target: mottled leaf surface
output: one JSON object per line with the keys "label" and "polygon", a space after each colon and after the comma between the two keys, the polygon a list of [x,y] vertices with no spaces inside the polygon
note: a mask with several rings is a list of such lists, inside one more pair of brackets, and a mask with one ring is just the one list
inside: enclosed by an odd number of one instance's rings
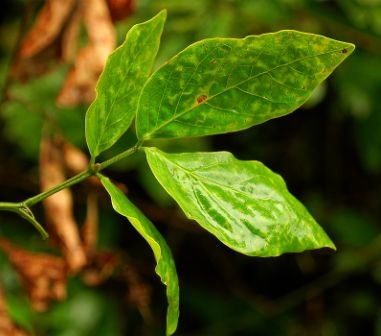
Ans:
{"label": "mottled leaf surface", "polygon": [[164,239],[156,228],[127,197],[123,194],[121,190],[117,187],[106,177],[100,176],[101,182],[111,197],[112,205],[116,212],[127,218],[134,227],[148,243],[153,251],[157,264],[156,269],[156,273],[160,276],[162,283],[166,285],[166,290],[168,303],[167,318],[167,335],[172,335],[175,331],[177,326],[179,313],[179,290],[177,274],[173,258],[170,250]]}
{"label": "mottled leaf surface", "polygon": [[257,161],[241,161],[235,158],[231,153],[225,152],[167,154],[155,148],[145,148],[148,163],[155,176],[168,193],[175,199],[185,213],[187,217],[195,220],[203,227],[232,249],[247,255],[258,256],[276,256],[286,252],[299,252],[304,250],[325,247],[336,248],[326,234],[300,202],[290,194],[282,178]]}
{"label": "mottled leaf surface", "polygon": [[314,90],[354,49],[354,45],[317,35],[289,30],[255,36],[249,36],[243,39],[225,38],[213,38],[200,41],[188,47],[155,72],[146,83],[142,92],[137,113],[137,134],[140,139],[182,137],[187,136],[199,136],[238,131],[294,111],[308,99]]}
{"label": "mottled leaf surface", "polygon": [[144,23],[135,25],[127,34],[124,43],[111,54],[108,59],[104,70],[98,82],[96,90],[97,93],[96,98],[89,108],[86,115],[86,139],[92,157],[96,157],[100,153],[113,145],[123,134],[127,130],[135,116],[140,92],[150,73],[159,47],[161,35],[166,17],[166,12],[162,11],[152,19]]}

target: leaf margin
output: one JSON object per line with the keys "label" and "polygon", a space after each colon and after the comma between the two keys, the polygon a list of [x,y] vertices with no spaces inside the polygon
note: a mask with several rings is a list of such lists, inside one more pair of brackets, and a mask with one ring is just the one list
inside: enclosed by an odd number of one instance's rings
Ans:
{"label": "leaf margin", "polygon": [[155,259],[157,263],[155,270],[162,282],[166,287],[166,293],[168,302],[167,313],[167,325],[166,334],[171,335],[176,331],[179,315],[179,289],[177,273],[173,257],[171,252],[165,240],[153,224],[127,197],[120,189],[113,184],[109,178],[101,174],[97,174],[102,184],[110,196],[113,208],[118,213],[127,219],[147,242],[153,251]]}
{"label": "leaf margin", "polygon": [[[95,159],[99,154],[108,149],[117,142],[122,135],[127,131],[136,115],[140,92],[149,76],[160,45],[160,40],[166,19],[167,13],[165,9],[150,19],[144,22],[136,24],[127,32],[124,42],[113,51],[108,57],[104,68],[97,82],[96,89],[96,95],[94,100],[86,111],[85,120],[85,135],[87,146],[92,158]],[[103,111],[108,104],[112,110],[114,108],[114,104],[118,104],[118,100],[125,99],[125,97],[117,95],[114,97],[110,98],[110,91],[112,86],[109,80],[114,75],[116,68],[120,71],[125,71],[122,66],[127,66],[128,71],[122,75],[123,79],[127,78],[128,84],[128,88],[134,89],[127,95],[131,95],[130,104],[131,111],[127,111],[116,123],[112,121],[111,126],[118,124],[119,127],[113,132],[105,130],[106,126],[102,119],[108,120],[113,111]],[[137,45],[141,42],[139,39],[145,40],[149,39],[144,34],[145,30],[153,29],[157,28],[156,34],[152,39],[150,46],[151,54],[145,53],[145,57],[139,67],[147,62],[148,66],[139,73],[142,78],[136,77],[138,66],[136,63],[139,58],[138,56],[142,49]],[[127,52],[133,65],[128,64],[126,65],[125,61],[120,59]],[[119,90],[118,84],[123,81],[119,79],[119,82],[114,85],[113,89]],[[131,73],[136,76],[132,79],[129,77]],[[133,46],[134,50],[128,50]]]}
{"label": "leaf margin", "polygon": [[[267,33],[256,35],[250,35],[243,38],[209,38],[198,41],[185,48],[156,70],[146,82],[142,91],[137,112],[136,121],[136,131],[137,135],[140,140],[146,140],[158,138],[177,138],[184,137],[203,136],[235,132],[246,129],[274,118],[280,117],[291,113],[304,104],[312,94],[314,89],[322,82],[352,53],[355,48],[354,44],[337,40],[322,35],[293,30],[281,30],[277,32]],[[199,123],[199,119],[203,118],[202,113],[210,103],[216,95],[207,96],[210,94],[201,88],[204,85],[202,77],[197,83],[197,88],[191,87],[182,89],[181,83],[177,84],[176,89],[181,86],[181,88],[177,102],[172,92],[166,92],[168,84],[171,78],[160,78],[159,74],[168,70],[167,76],[174,76],[177,81],[176,75],[181,76],[181,70],[176,74],[176,68],[181,69],[186,68],[185,65],[178,62],[179,58],[185,64],[187,60],[181,58],[195,48],[203,49],[208,42],[219,41],[222,47],[225,42],[243,43],[252,39],[268,38],[273,37],[277,38],[281,34],[296,34],[297,37],[305,38],[306,44],[310,38],[320,39],[328,42],[337,45],[337,49],[331,50],[330,53],[336,53],[340,56],[340,60],[333,66],[309,89],[308,94],[289,110],[280,114],[277,112],[263,120],[252,122],[242,127],[235,127],[232,129],[227,129],[215,131],[216,126],[211,117],[206,123]],[[200,125],[199,129],[206,128],[198,133],[189,127],[180,128],[179,134],[168,128],[176,123],[181,124],[185,124],[189,121],[184,121],[181,117],[187,113],[190,114],[194,111],[194,123]],[[157,127],[162,107],[170,100],[174,100],[171,112],[170,110],[162,112],[172,116],[163,122],[164,126]],[[162,92],[159,105],[159,112],[153,112],[157,106],[148,105],[147,101],[152,101],[152,98],[147,90]],[[192,93],[187,102],[187,110],[177,114],[177,109],[186,90]],[[328,53],[322,52],[314,56],[316,58]],[[163,134],[160,134],[160,129],[164,129],[168,127]],[[148,119],[152,127],[146,125]],[[284,64],[280,64],[273,68],[284,66]],[[158,83],[162,83],[163,87],[161,89]],[[223,105],[215,109],[224,108]],[[195,67],[198,68],[202,61]],[[158,113],[155,115],[149,116],[153,113]],[[199,113],[195,112],[199,109]]]}
{"label": "leaf margin", "polygon": [[[144,147],[148,163],[157,180],[168,193],[178,204],[188,218],[196,221],[219,240],[231,249],[249,256],[266,257],[274,257],[286,253],[295,253],[315,249],[327,247],[335,250],[336,248],[334,244],[325,232],[323,228],[317,223],[302,203],[293,196],[287,188],[286,184],[281,176],[273,172],[262,163],[258,161],[251,160],[243,161],[236,159],[232,153],[228,152],[200,152],[201,154],[214,155],[224,155],[232,160],[246,164],[254,163],[260,166],[263,171],[270,174],[270,179],[274,180],[281,186],[281,190],[285,196],[287,205],[292,208],[293,211],[297,211],[297,219],[300,214],[303,221],[304,215],[308,221],[306,231],[309,235],[313,230],[314,232],[308,239],[308,244],[300,239],[296,248],[293,246],[290,250],[290,247],[284,248],[281,243],[279,246],[266,246],[261,250],[249,250],[239,245],[237,240],[235,246],[224,236],[223,227],[212,227],[212,225],[207,223],[206,218],[212,214],[208,213],[205,217],[200,219],[200,215],[197,211],[193,211],[191,203],[195,204],[191,198],[184,197],[178,189],[185,188],[186,181],[182,180],[181,183],[173,182],[173,186],[170,187],[168,182],[165,182],[165,178],[171,179],[178,173],[173,169],[168,169],[168,174],[163,178],[154,167],[154,161],[160,155],[165,156],[165,160],[171,161],[168,157],[173,156],[189,155],[194,158],[198,153],[165,153],[155,147]],[[278,238],[279,232],[272,232],[273,237]],[[285,238],[288,228],[288,226],[283,234]],[[300,229],[300,223],[296,223],[299,225],[294,230]],[[265,244],[268,243],[265,237]],[[214,163],[210,163],[210,166],[214,165]],[[176,193],[181,195],[176,197]],[[296,232],[293,237],[297,237]]]}

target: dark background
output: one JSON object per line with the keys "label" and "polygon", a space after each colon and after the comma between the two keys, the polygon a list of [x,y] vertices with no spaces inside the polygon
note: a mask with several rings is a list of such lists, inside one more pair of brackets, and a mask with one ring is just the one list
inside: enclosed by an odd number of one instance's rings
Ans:
{"label": "dark background", "polygon": [[[122,163],[108,170],[108,174],[126,185],[134,202],[152,219],[166,238],[173,252],[179,274],[181,301],[178,336],[220,335],[323,335],[381,335],[381,209],[381,114],[380,107],[381,79],[381,1],[361,0],[313,1],[308,0],[268,1],[199,0],[187,1],[177,0],[137,1],[135,11],[131,17],[117,24],[120,41],[130,26],[151,17],[164,7],[169,11],[158,60],[159,64],[189,44],[203,38],[218,36],[240,37],[285,29],[293,29],[321,34],[356,44],[356,50],[319,89],[313,99],[294,113],[238,133],[175,143],[174,149],[230,150],[239,158],[259,160],[284,177],[291,192],[302,201],[336,244],[338,251],[320,250],[263,259],[246,257],[228,249],[212,236],[184,218],[176,207],[153,182],[143,162]],[[130,225],[112,212],[106,198],[101,207],[99,248],[118,251],[152,294],[150,308],[155,318],[151,321],[144,320],[135,306],[125,298],[129,289],[124,277],[113,277],[100,286],[93,288],[85,286],[78,276],[69,281],[69,294],[66,301],[56,304],[45,314],[32,313],[14,272],[4,256],[0,255],[0,278],[7,291],[7,301],[12,315],[19,324],[39,335],[162,335],[164,328],[166,301],[163,288],[154,272],[154,263],[151,251]],[[29,101],[17,102],[3,94],[0,117],[0,201],[19,201],[38,192],[38,147],[41,122],[30,107],[40,104],[41,110],[53,103],[62,75],[41,78],[25,84],[5,83],[25,10],[31,1],[2,1],[0,36],[0,62],[1,87],[10,91],[14,85],[27,94]],[[0,234],[25,248],[35,249],[42,248],[44,243],[30,225],[15,216],[0,213]],[[67,138],[85,150],[83,120],[86,107],[70,112],[60,119]],[[79,219],[83,218],[84,200],[83,191],[79,185],[76,189],[76,209]],[[34,1],[36,11],[42,3]]]}

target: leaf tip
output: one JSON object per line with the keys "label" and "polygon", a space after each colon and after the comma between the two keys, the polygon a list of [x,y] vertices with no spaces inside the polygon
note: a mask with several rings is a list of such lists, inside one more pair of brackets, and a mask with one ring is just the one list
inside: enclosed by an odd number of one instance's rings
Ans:
{"label": "leaf tip", "polygon": [[164,22],[166,21],[167,15],[167,9],[162,9],[161,11],[152,18],[152,20],[159,19],[160,19]]}
{"label": "leaf tip", "polygon": [[351,43],[347,43],[346,46],[341,49],[341,53],[344,55],[348,56],[354,51],[356,47],[355,45]]}
{"label": "leaf tip", "polygon": [[167,16],[167,9],[163,9],[157,14],[160,15]]}

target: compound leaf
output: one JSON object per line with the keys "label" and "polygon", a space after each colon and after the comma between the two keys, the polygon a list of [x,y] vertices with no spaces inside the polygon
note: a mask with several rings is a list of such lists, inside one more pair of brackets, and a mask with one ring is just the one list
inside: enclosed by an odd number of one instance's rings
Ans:
{"label": "compound leaf", "polygon": [[170,250],[164,239],[156,228],[127,197],[123,194],[121,190],[117,187],[106,177],[101,175],[100,178],[103,185],[111,197],[112,205],[116,212],[127,218],[134,227],[148,243],[153,251],[157,264],[155,271],[160,276],[162,283],[166,285],[166,290],[168,303],[167,318],[167,335],[172,335],[175,331],[177,326],[179,313],[179,290],[177,274],[173,258]]}
{"label": "compound leaf", "polygon": [[156,71],[149,79],[143,89],[138,108],[136,126],[139,139],[184,137],[185,136],[200,136],[238,131],[280,116],[290,113],[300,106],[309,98],[313,91],[354,49],[354,45],[318,35],[288,30],[279,32],[247,37],[243,39],[225,38],[214,38],[199,41],[188,47]]}
{"label": "compound leaf", "polygon": [[231,153],[225,152],[167,154],[155,148],[144,148],[151,169],[157,179],[166,190],[177,202],[185,213],[187,217],[195,220],[203,227],[232,249],[247,255],[267,257],[279,255],[288,252],[299,252],[305,250],[325,247],[336,248],[326,234],[300,202],[290,194],[282,178],[257,161],[241,161],[235,158]]}
{"label": "compound leaf", "polygon": [[162,11],[149,21],[135,25],[127,34],[124,43],[113,52],[109,57],[103,72],[101,75],[96,88],[97,95],[94,101],[89,108],[86,115],[86,140],[92,157],[95,157],[105,150],[111,147],[125,132],[129,127],[136,113],[137,105],[141,90],[151,71],[160,43],[160,39],[166,17],[166,11]]}

